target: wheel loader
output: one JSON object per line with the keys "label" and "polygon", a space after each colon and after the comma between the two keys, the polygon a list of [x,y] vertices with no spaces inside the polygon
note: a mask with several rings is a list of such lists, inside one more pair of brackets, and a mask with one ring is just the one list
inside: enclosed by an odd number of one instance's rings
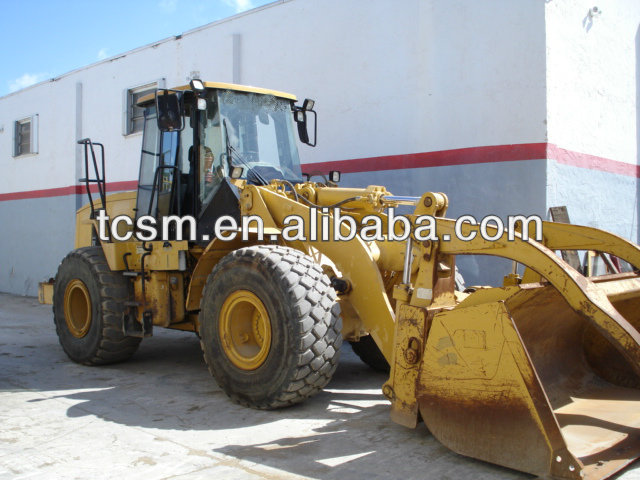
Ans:
{"label": "wheel loader", "polygon": [[[187,86],[160,90],[140,100],[145,117],[138,191],[105,195],[104,146],[83,138],[88,203],[76,213],[75,249],[62,260],[54,280],[41,285],[41,300],[52,300],[55,325],[63,349],[73,362],[96,366],[126,360],[156,327],[193,331],[199,336],[205,362],[216,381],[232,400],[252,408],[273,409],[302,402],[327,385],[336,369],[342,340],[350,341],[364,361],[390,372],[381,390],[390,403],[391,420],[413,428],[421,420],[441,443],[461,454],[548,478],[606,479],[640,456],[640,248],[622,238],[594,228],[543,221],[542,237],[535,240],[524,223],[504,232],[492,229],[492,241],[475,234],[480,227],[447,218],[448,196],[433,191],[412,197],[394,195],[382,186],[339,188],[339,171],[314,179],[302,173],[296,140],[315,146],[317,132],[314,102],[307,99],[300,105],[292,94],[245,86],[194,80]],[[509,259],[526,269],[505,276],[504,286],[455,289],[456,255],[489,255]],[[628,262],[633,271],[594,277],[585,276],[562,259],[557,252],[597,251]],[[407,229],[389,220],[392,209],[409,206],[409,234],[401,241],[395,237]],[[423,241],[413,229],[425,215],[434,220],[438,236]],[[363,229],[372,219],[388,231],[374,240],[366,240]],[[155,236],[150,227],[163,223],[162,235]],[[296,218],[300,235],[289,235]],[[352,218],[354,222],[333,222],[339,216]]]}

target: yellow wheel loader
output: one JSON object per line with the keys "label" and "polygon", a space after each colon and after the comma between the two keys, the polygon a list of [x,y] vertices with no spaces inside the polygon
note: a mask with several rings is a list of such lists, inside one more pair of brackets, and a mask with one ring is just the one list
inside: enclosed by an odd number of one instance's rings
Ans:
{"label": "yellow wheel loader", "polygon": [[[318,183],[302,176],[295,138],[314,146],[317,120],[311,99],[299,106],[294,95],[258,88],[194,80],[187,86],[158,91],[139,102],[146,109],[138,191],[105,195],[103,146],[84,138],[88,204],[77,212],[75,249],[61,263],[54,282],[42,285],[41,298],[52,297],[55,323],[61,345],[71,359],[89,366],[127,360],[155,326],[197,332],[209,371],[232,400],[252,408],[273,409],[303,401],[326,386],[336,368],[342,341],[350,341],[364,361],[390,373],[381,390],[391,403],[391,419],[412,428],[422,419],[435,438],[455,452],[543,477],[605,479],[640,456],[640,248],[620,237],[592,228],[542,221],[542,237],[534,240],[525,222],[504,231],[495,226],[478,226],[445,218],[449,199],[442,193],[426,192],[420,197],[395,196],[383,187],[338,188],[338,171]],[[510,273],[501,288],[479,287],[460,291],[455,288],[455,255],[490,255],[510,259],[526,267],[522,276]],[[586,277],[560,258],[556,251],[597,251],[621,258],[637,270],[598,277]],[[424,219],[431,219],[435,235],[427,239],[417,233]],[[404,224],[393,217],[392,208],[414,208]],[[381,227],[382,234],[369,237],[371,226]]]}

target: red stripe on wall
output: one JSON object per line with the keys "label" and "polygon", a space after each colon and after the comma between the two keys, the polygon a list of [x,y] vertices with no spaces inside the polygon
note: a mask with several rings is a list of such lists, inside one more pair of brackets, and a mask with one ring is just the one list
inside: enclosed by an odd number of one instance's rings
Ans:
{"label": "red stripe on wall", "polygon": [[548,144],[547,151],[547,158],[555,160],[559,163],[566,164],[571,166],[596,170],[627,176],[631,176],[640,178],[640,165],[636,165],[582,153],[571,151],[557,146],[553,144]]}
{"label": "red stripe on wall", "polygon": [[[27,191],[4,193],[0,194],[0,201],[39,198],[44,198],[77,194],[82,194],[86,193],[86,188],[83,184],[65,187]],[[137,181],[121,181],[119,182],[111,182],[106,184],[106,188],[107,192],[130,190],[135,190],[137,187]],[[92,193],[98,193],[98,188],[96,184],[92,184],[90,189]]]}
{"label": "red stripe on wall", "polygon": [[[354,173],[401,169],[420,168],[444,166],[456,166],[473,164],[507,162],[514,161],[551,159],[566,165],[633,177],[640,178],[640,165],[636,165],[564,149],[549,143],[531,143],[523,144],[487,146],[409,154],[363,158],[315,163],[303,165],[303,170],[307,173],[326,173],[331,170],[338,170],[344,173]],[[65,187],[0,194],[0,201],[52,197],[86,193],[84,184]],[[108,182],[107,192],[133,190],[137,188],[137,181]],[[97,187],[94,183],[91,187],[92,194],[97,192]]]}
{"label": "red stripe on wall", "polygon": [[355,173],[399,169],[462,165],[468,164],[489,163],[541,159],[546,159],[546,143],[532,143],[528,144],[502,145],[465,148],[421,153],[364,158],[316,163],[303,165],[303,171],[310,173],[321,172],[325,173],[331,170],[338,170],[344,173]]}
{"label": "red stripe on wall", "polygon": [[411,154],[322,162],[304,165],[308,173],[320,172],[325,173],[331,170],[338,170],[344,173],[356,173],[398,169],[431,167],[530,160],[538,160],[551,159],[563,164],[577,167],[640,178],[640,166],[618,161],[564,149],[549,143],[523,144],[477,147]]}

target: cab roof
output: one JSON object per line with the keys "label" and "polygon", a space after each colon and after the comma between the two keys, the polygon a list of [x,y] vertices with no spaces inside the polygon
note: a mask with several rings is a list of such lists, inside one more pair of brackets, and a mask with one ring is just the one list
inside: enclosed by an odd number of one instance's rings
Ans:
{"label": "cab roof", "polygon": [[[298,99],[295,95],[284,92],[257,87],[236,84],[217,82],[203,82],[205,88],[210,89],[230,90],[268,95],[272,95],[278,97],[295,101]],[[137,105],[142,106],[150,102],[155,99],[155,93],[151,93],[144,96],[138,100]],[[191,85],[183,85],[181,86],[174,87],[170,90],[189,90]]]}

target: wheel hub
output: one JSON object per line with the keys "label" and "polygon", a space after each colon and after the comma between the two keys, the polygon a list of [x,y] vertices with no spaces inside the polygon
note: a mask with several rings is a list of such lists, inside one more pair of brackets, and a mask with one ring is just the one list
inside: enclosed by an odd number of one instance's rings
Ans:
{"label": "wheel hub", "polygon": [[91,325],[92,316],[91,299],[86,285],[80,279],[74,279],[67,285],[64,295],[64,313],[66,324],[71,334],[77,338],[82,338],[87,334]]}
{"label": "wheel hub", "polygon": [[222,347],[228,359],[237,367],[243,370],[255,370],[264,363],[269,353],[271,344],[271,325],[268,313],[261,300],[254,294],[247,290],[238,290],[229,295],[224,302],[221,309],[219,321],[220,335],[222,339]]}

